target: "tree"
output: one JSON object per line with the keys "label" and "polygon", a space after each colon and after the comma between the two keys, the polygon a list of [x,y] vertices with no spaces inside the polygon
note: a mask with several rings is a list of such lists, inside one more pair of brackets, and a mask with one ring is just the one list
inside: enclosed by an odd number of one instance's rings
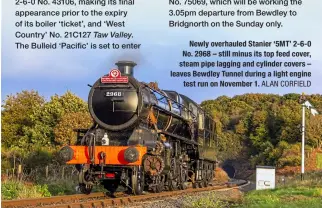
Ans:
{"label": "tree", "polygon": [[[300,130],[301,120],[301,106],[298,101],[299,101],[300,94],[291,93],[282,96],[271,94],[246,94],[233,97],[221,96],[214,100],[209,100],[202,102],[201,107],[212,114],[217,125],[216,132],[220,139],[218,143],[220,154],[224,155],[228,160],[231,157],[236,157],[236,152],[240,157],[245,151],[253,164],[274,165],[284,166],[285,165],[298,165],[300,151],[298,151],[298,147],[301,143],[301,134]],[[312,147],[322,146],[322,116],[318,115],[314,117],[312,115],[307,121],[306,134],[307,144]],[[307,98],[319,112],[322,112],[322,95],[308,95]],[[307,119],[309,116],[309,111],[307,111]],[[239,150],[242,145],[242,151]],[[233,147],[239,143],[240,145]]]}
{"label": "tree", "polygon": [[322,115],[312,116],[310,115],[307,123],[306,126],[306,141],[310,146],[317,147],[322,147]]}
{"label": "tree", "polygon": [[65,114],[74,113],[80,112],[85,114],[89,112],[88,111],[87,103],[77,96],[69,91],[67,91],[64,95],[60,96],[56,95],[52,96],[50,101],[45,104],[41,112],[37,116],[37,124],[35,129],[33,133],[39,137],[45,137],[50,139],[51,144],[57,145],[56,141],[60,141],[55,139],[55,135],[54,130]]}
{"label": "tree", "polygon": [[56,126],[54,130],[55,136],[55,142],[60,145],[71,145],[75,144],[76,140],[76,132],[74,132],[74,129],[84,129],[89,128],[92,124],[92,120],[88,112],[74,112],[72,113],[67,113],[63,115],[60,121]]}
{"label": "tree", "polygon": [[283,151],[283,153],[277,160],[277,165],[278,167],[293,166],[297,166],[301,164],[301,145],[300,143],[296,143],[296,144],[289,145],[287,149],[286,147]]}
{"label": "tree", "polygon": [[39,95],[37,91],[23,91],[14,95],[8,95],[2,106],[2,143],[5,147],[9,148],[28,149],[30,146],[43,143],[45,141],[41,141],[34,137],[33,133],[33,128],[35,128],[37,121],[36,115],[40,113],[43,106],[45,102],[44,98]]}
{"label": "tree", "polygon": [[41,110],[45,102],[44,98],[37,93],[39,92],[31,90],[33,91],[23,91],[15,95],[11,95],[7,96],[3,102],[1,116],[2,128],[2,155],[7,163],[7,169],[11,165],[15,168],[17,163],[23,164],[23,161],[28,157],[34,145],[41,145],[47,141],[39,140],[33,135],[33,128],[35,128],[37,121],[36,116]]}
{"label": "tree", "polygon": [[[56,142],[61,145],[62,136],[68,135],[69,129],[73,128],[82,127],[86,128],[87,126],[82,124],[92,123],[92,121],[88,114],[87,107],[87,103],[80,98],[68,91],[64,95],[60,96],[56,95],[51,97],[50,101],[46,102],[44,98],[35,91],[23,91],[14,95],[9,95],[4,101],[2,108],[2,144],[6,151],[2,156],[12,161],[12,165],[16,163],[16,161],[21,163],[34,152],[40,151],[50,152],[55,149]],[[68,130],[64,135],[62,132],[62,126],[65,125]],[[54,130],[58,124],[57,131],[61,133],[57,133],[58,138],[56,140]],[[71,114],[69,116],[63,117],[68,114]],[[43,150],[44,146],[48,149]]]}

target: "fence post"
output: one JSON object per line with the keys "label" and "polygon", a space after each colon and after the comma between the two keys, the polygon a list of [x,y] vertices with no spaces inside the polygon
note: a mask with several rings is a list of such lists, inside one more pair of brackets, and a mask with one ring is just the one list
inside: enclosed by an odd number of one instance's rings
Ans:
{"label": "fence post", "polygon": [[46,173],[46,179],[48,179],[49,168],[47,164],[45,171]]}
{"label": "fence post", "polygon": [[20,163],[18,166],[18,170],[17,174],[18,180],[21,180],[22,178],[22,166]]}
{"label": "fence post", "polygon": [[62,167],[62,179],[64,179],[64,171],[65,167]]}

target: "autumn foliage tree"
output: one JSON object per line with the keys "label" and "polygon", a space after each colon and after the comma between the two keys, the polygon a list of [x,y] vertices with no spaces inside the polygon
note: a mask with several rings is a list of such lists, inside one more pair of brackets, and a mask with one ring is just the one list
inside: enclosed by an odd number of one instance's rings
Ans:
{"label": "autumn foliage tree", "polygon": [[42,140],[36,140],[34,137],[33,130],[36,126],[38,121],[37,116],[41,111],[46,100],[35,91],[23,91],[15,95],[11,95],[7,96],[2,107],[1,117],[2,127],[2,145],[6,148],[28,148],[34,145],[42,145],[44,141]]}
{"label": "autumn foliage tree", "polygon": [[[62,96],[56,95],[52,96],[48,102],[35,91],[23,91],[14,95],[10,95],[3,101],[2,110],[2,150],[2,158],[6,159],[14,158],[14,165],[16,160],[22,163],[27,158],[39,158],[39,155],[46,155],[46,161],[50,161],[51,152],[56,151],[60,145],[64,144],[73,143],[76,139],[74,134],[72,133],[74,128],[88,128],[92,122],[87,109],[87,103],[77,96],[68,91]],[[30,160],[29,164],[34,164]]]}
{"label": "autumn foliage tree", "polygon": [[[56,95],[52,96],[49,102],[45,103],[42,109],[37,116],[37,128],[35,128],[35,134],[39,137],[45,137],[49,139],[51,144],[55,146],[61,142],[56,143],[55,135],[54,130],[57,125],[61,122],[62,118],[68,114],[76,113],[79,112],[84,114],[88,113],[87,103],[80,98],[69,91],[67,91],[64,95],[60,96]],[[88,121],[91,122],[91,119]],[[77,127],[72,127],[75,128]]]}
{"label": "autumn foliage tree", "polygon": [[[218,145],[218,150],[222,160],[227,159],[232,159],[244,156],[249,159],[253,165],[274,165],[281,167],[288,165],[298,165],[300,156],[299,146],[301,141],[301,105],[298,103],[300,95],[292,93],[281,96],[270,94],[245,94],[232,97],[222,96],[214,100],[209,100],[202,102],[201,106],[207,111],[213,115],[217,125]],[[322,141],[322,115],[311,116],[309,110],[307,112],[306,144],[311,147],[321,147]],[[320,112],[322,112],[322,95],[308,95],[307,98],[315,107]]]}
{"label": "autumn foliage tree", "polygon": [[72,113],[68,113],[62,116],[61,120],[60,121],[56,126],[54,129],[55,138],[55,142],[60,145],[71,145],[75,144],[77,135],[75,131],[72,130],[75,129],[85,129],[89,128],[92,124],[92,120],[88,112],[72,112]]}

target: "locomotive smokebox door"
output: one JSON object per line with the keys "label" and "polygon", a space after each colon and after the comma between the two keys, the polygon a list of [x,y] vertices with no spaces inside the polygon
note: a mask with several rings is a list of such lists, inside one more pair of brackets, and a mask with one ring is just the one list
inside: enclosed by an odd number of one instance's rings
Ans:
{"label": "locomotive smokebox door", "polygon": [[116,126],[124,124],[130,120],[136,113],[138,105],[138,96],[136,90],[127,89],[121,88],[117,90],[111,90],[105,88],[101,89],[95,89],[91,101],[92,108],[93,112],[98,120],[107,125]]}
{"label": "locomotive smokebox door", "polygon": [[133,78],[133,69],[136,63],[129,61],[121,61],[116,63],[119,69],[112,69],[109,74],[102,77],[94,83],[89,94],[89,102],[88,102],[90,113],[97,124],[109,131],[119,131],[127,129],[133,126],[137,121],[142,109],[142,96],[140,92],[140,84],[137,80]]}

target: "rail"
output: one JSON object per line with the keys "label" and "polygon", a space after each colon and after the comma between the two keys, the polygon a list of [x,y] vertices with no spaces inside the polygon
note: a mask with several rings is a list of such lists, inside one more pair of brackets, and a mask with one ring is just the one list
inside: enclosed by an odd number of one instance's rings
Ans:
{"label": "rail", "polygon": [[10,200],[2,201],[1,207],[6,208],[17,208],[34,207],[57,208],[85,208],[87,207],[94,208],[92,207],[99,208],[114,206],[126,205],[131,203],[155,199],[165,197],[171,197],[180,195],[185,194],[192,194],[198,192],[211,191],[218,190],[227,189],[227,190],[241,187],[250,183],[241,179],[221,185],[213,185],[208,187],[200,188],[195,189],[191,187],[185,190],[171,191],[167,191],[159,193],[149,193],[135,196],[131,195],[127,195],[119,193],[116,198],[112,198],[107,196],[103,193],[93,193],[89,195],[80,194],[74,195],[62,196],[58,196],[46,198],[29,199],[15,200]]}

